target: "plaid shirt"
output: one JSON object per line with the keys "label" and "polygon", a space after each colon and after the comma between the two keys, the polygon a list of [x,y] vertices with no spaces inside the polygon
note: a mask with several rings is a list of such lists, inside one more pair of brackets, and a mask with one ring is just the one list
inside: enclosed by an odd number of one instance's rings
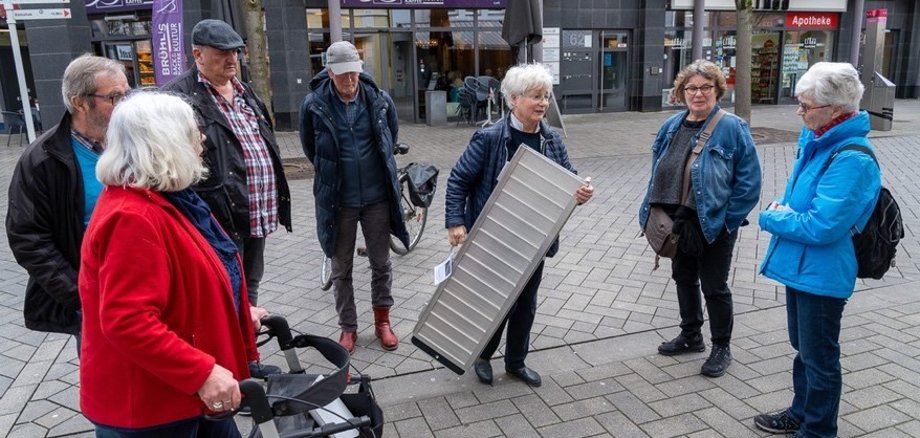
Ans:
{"label": "plaid shirt", "polygon": [[94,141],[83,135],[75,130],[71,129],[71,135],[73,139],[77,141],[77,143],[89,150],[97,154],[101,154],[103,151],[103,147],[98,143]]}
{"label": "plaid shirt", "polygon": [[211,94],[212,98],[229,123],[242,148],[247,171],[246,178],[249,196],[250,236],[260,238],[265,237],[278,228],[278,205],[276,180],[269,152],[260,132],[257,113],[247,103],[244,97],[244,88],[235,77],[231,81],[234,91],[232,104],[226,101],[215,88],[212,83],[199,73],[198,81],[204,84]]}

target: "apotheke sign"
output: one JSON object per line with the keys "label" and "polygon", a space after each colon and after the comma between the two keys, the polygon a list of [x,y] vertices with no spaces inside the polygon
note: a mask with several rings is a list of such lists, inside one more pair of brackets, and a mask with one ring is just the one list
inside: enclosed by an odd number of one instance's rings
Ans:
{"label": "apotheke sign", "polygon": [[829,29],[836,29],[838,26],[838,21],[839,14],[833,13],[787,13],[785,21],[787,28]]}

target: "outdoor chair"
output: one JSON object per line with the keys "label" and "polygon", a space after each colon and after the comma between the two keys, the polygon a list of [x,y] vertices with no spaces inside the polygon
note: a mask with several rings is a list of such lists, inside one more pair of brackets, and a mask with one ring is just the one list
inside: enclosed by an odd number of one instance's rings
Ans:
{"label": "outdoor chair", "polygon": [[14,134],[14,132],[19,135],[19,144],[21,147],[23,137],[26,133],[25,121],[23,116],[24,115],[18,112],[8,111],[2,111],[3,121],[7,128],[7,147],[9,147],[11,138]]}

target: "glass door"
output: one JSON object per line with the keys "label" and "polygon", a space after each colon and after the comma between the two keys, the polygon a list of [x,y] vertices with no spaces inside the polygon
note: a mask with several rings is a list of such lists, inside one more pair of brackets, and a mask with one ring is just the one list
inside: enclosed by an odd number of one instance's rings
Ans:
{"label": "glass door", "polygon": [[815,30],[817,31],[792,31],[786,32],[782,58],[780,90],[780,103],[789,104],[795,103],[795,85],[801,77],[815,62],[830,61],[832,55],[833,35],[831,31]]}
{"label": "glass door", "polygon": [[777,32],[766,32],[762,33],[755,33],[752,37],[752,74],[751,97],[752,103],[766,103],[773,104],[777,103],[777,96],[779,76],[779,54],[781,35]]}
{"label": "glass door", "polygon": [[618,32],[600,31],[600,48],[601,58],[598,85],[599,90],[598,111],[625,111],[627,107],[626,79],[627,75],[628,53],[628,37],[626,32]]}

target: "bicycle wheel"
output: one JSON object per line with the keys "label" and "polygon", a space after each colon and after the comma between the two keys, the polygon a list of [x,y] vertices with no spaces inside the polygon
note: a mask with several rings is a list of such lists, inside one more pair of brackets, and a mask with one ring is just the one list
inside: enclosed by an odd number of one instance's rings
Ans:
{"label": "bicycle wheel", "polygon": [[324,256],[321,270],[321,274],[320,281],[322,290],[327,290],[331,287],[332,283],[331,275],[332,271],[332,259]]}
{"label": "bicycle wheel", "polygon": [[390,245],[392,250],[399,255],[404,255],[411,251],[416,247],[420,240],[425,228],[427,220],[428,207],[420,207],[413,205],[408,195],[408,176],[404,173],[400,178],[401,197],[400,204],[403,210],[405,222],[409,235],[409,245],[408,250],[399,239],[391,235],[391,240]]}

